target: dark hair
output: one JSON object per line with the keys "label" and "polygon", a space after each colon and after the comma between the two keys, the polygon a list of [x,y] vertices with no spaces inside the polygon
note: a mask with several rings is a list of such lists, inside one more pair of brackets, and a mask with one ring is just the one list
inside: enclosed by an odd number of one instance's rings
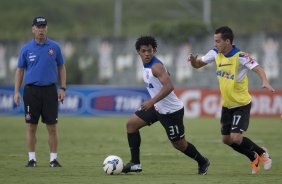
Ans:
{"label": "dark hair", "polygon": [[223,41],[224,40],[225,40],[229,39],[232,45],[234,37],[234,35],[232,29],[227,26],[223,26],[221,27],[220,27],[215,30],[215,34],[217,34],[221,33]]}
{"label": "dark hair", "polygon": [[157,46],[157,42],[155,38],[151,36],[142,36],[138,38],[135,44],[135,47],[137,51],[141,49],[139,48],[143,45],[151,45],[154,50],[156,50]]}

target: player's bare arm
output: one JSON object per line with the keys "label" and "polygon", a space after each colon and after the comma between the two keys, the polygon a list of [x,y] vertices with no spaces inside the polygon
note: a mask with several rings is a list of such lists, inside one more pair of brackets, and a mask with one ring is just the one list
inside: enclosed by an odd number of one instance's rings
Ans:
{"label": "player's bare arm", "polygon": [[153,98],[155,102],[155,103],[161,100],[167,96],[170,93],[174,90],[174,87],[172,81],[170,79],[169,75],[164,66],[160,63],[157,63],[152,66],[152,72],[155,77],[157,77],[163,86],[161,90],[158,95],[157,95]]}
{"label": "player's bare arm", "polygon": [[20,90],[20,86],[21,86],[24,74],[24,69],[20,68],[17,68],[16,71],[15,81],[14,92],[14,102],[18,105],[20,105],[21,99]]}
{"label": "player's bare arm", "polygon": [[156,103],[164,98],[171,92],[174,90],[174,87],[169,77],[169,75],[167,71],[166,71],[164,67],[161,63],[157,63],[152,66],[152,72],[155,77],[157,77],[163,86],[160,92],[153,98],[144,102],[141,106],[142,111],[143,110],[147,110],[153,106]]}
{"label": "player's bare arm", "polygon": [[62,102],[63,102],[65,96],[66,82],[66,71],[64,63],[63,65],[58,66],[59,79],[61,87],[61,89],[58,93],[58,100]]}
{"label": "player's bare arm", "polygon": [[271,92],[275,92],[275,89],[270,85],[268,80],[267,79],[266,75],[262,67],[258,65],[259,66],[254,67],[252,70],[258,74],[256,75],[258,75],[262,82],[262,88],[265,88],[271,91]]}
{"label": "player's bare arm", "polygon": [[208,64],[204,62],[200,59],[202,58],[198,58],[198,55],[196,55],[190,54],[188,58],[188,62],[190,61],[192,67],[195,68],[200,68],[206,65]]}

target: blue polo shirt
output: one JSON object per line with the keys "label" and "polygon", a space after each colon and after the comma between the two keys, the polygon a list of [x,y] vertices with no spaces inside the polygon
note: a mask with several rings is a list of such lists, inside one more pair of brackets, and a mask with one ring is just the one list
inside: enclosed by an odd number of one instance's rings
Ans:
{"label": "blue polo shirt", "polygon": [[44,44],[38,44],[34,39],[29,42],[23,46],[20,52],[18,63],[18,68],[25,68],[25,84],[31,84],[39,86],[44,86],[52,84],[57,83],[58,79],[58,73],[57,66],[64,64],[62,53],[60,47],[58,43],[52,40],[47,38]]}

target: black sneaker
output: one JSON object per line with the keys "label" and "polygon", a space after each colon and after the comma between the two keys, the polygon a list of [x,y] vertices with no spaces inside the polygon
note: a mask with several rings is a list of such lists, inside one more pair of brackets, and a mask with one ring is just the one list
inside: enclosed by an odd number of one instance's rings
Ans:
{"label": "black sneaker", "polygon": [[205,157],[206,163],[202,165],[199,165],[198,168],[198,174],[201,175],[206,175],[208,170],[208,168],[210,165],[210,163],[208,159],[206,158]]}
{"label": "black sneaker", "polygon": [[62,167],[59,162],[55,159],[54,160],[50,162],[49,166],[52,167]]}
{"label": "black sneaker", "polygon": [[33,160],[29,160],[26,166],[25,164],[25,167],[36,167],[36,161],[32,159]]}
{"label": "black sneaker", "polygon": [[123,173],[134,172],[141,172],[142,171],[141,164],[137,164],[130,162],[128,163],[124,166],[122,171]]}

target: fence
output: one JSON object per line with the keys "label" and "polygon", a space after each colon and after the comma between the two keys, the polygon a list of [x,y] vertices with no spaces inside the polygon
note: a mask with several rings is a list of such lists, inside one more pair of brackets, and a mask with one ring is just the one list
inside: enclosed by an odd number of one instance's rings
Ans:
{"label": "fence", "polygon": [[[96,84],[126,86],[143,86],[141,70],[142,64],[134,48],[135,38],[121,39],[118,40],[112,39],[91,38],[87,40],[68,40],[60,41],[64,56],[67,69],[68,79],[68,84]],[[214,66],[210,65],[202,69],[196,71],[186,62],[188,54],[192,52],[194,53],[205,54],[209,49],[213,48],[213,38],[212,36],[196,40],[191,39],[178,45],[169,44],[161,40],[158,40],[159,45],[157,55],[165,64],[171,75],[171,77],[176,87],[211,88],[215,88],[218,86]],[[241,49],[257,59],[258,63],[264,67],[272,85],[276,88],[281,88],[282,84],[279,79],[282,66],[279,61],[282,61],[282,51],[280,46],[282,42],[282,35],[274,35],[260,34],[258,35],[239,36],[235,38],[235,43]],[[0,42],[0,85],[13,85],[15,70],[17,66],[17,56],[20,48],[23,42]],[[249,81],[250,88],[259,88],[261,84],[259,78],[251,72],[249,72],[250,83]]]}

